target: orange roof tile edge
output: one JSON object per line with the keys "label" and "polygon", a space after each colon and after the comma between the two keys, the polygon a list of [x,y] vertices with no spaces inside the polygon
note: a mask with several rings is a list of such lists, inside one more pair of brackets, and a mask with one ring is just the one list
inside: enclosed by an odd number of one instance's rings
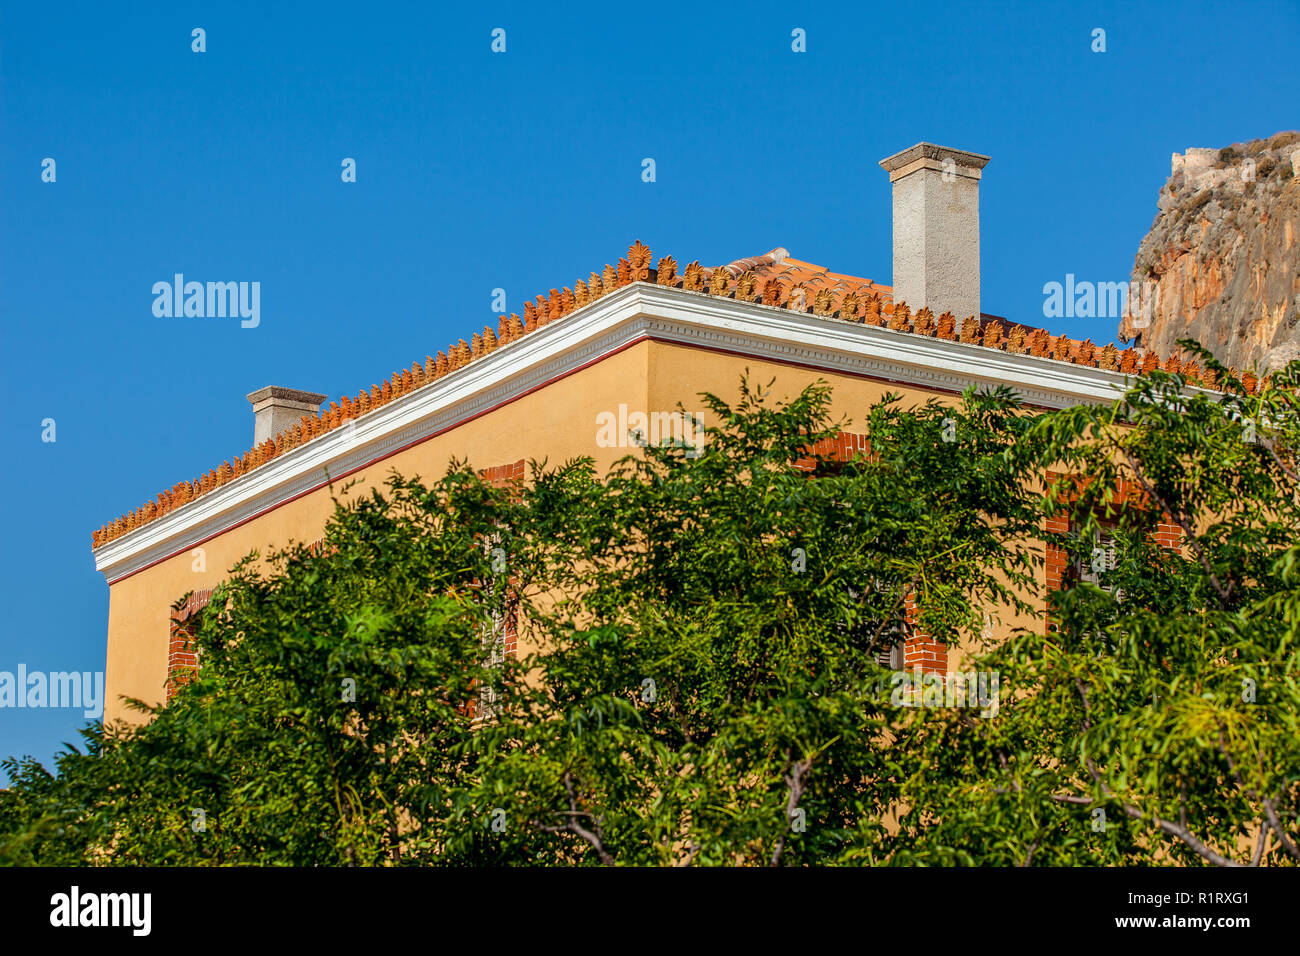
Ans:
{"label": "orange roof tile edge", "polygon": [[[913,333],[1132,374],[1144,374],[1156,369],[1183,374],[1189,383],[1212,385],[1206,369],[1172,355],[1163,362],[1153,351],[1119,350],[1112,344],[1103,347],[1019,324],[1006,328],[998,318],[969,316],[960,320],[949,312],[937,316],[924,307],[914,314],[905,302],[892,303],[892,289],[861,278],[832,273],[822,267],[790,258],[784,248],[710,269],[693,261],[680,270],[674,257],[664,256],[653,269],[651,249],[637,240],[618,263],[560,290],[554,288],[524,305],[523,315],[501,316],[495,333],[490,327],[437,353],[352,397],[345,396],[314,417],[304,415],[296,425],[192,481],[181,481],[145,504],[92,532],[92,548],[97,548],[163,516],[319,436],[446,375],[628,284],[645,282]],[[1238,375],[1251,393],[1259,387],[1255,374]]]}

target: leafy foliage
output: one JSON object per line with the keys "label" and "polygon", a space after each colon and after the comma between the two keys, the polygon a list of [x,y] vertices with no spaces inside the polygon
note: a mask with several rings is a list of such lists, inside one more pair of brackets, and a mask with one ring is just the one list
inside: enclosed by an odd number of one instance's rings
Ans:
{"label": "leafy foliage", "polygon": [[[384,491],[338,501],[322,548],[294,547],[239,563],[216,592],[194,629],[202,666],[138,727],[87,728],[84,752],[68,749],[52,774],[33,761],[5,761],[11,789],[0,792],[0,862],[23,864],[553,865],[1094,864],[1294,861],[1299,769],[1294,638],[1299,620],[1296,365],[1252,396],[1204,353],[1224,393],[1190,392],[1178,376],[1147,376],[1115,403],[1034,414],[1003,389],[907,408],[893,395],[867,411],[870,452],[846,462],[816,452],[840,431],[821,383],[782,404],[747,379],[735,404],[706,395],[712,422],[701,447],[648,446],[599,477],[588,460],[534,465],[526,486],[494,489],[459,462],[432,486],[394,476]],[[972,707],[911,687],[889,659],[912,606],[912,624],[949,645],[963,669],[996,677]],[[1096,574],[1068,574],[1041,614],[1045,540],[1086,569],[1104,530],[1115,554]],[[526,656],[502,655],[500,642],[514,625]],[[1177,527],[1179,548],[1153,535]],[[1070,532],[1043,530],[1066,513]],[[1014,631],[991,641],[997,620]]]}

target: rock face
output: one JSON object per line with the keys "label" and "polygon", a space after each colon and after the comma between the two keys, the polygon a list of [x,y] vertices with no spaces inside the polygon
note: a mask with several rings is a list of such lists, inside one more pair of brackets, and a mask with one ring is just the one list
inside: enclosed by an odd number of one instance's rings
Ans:
{"label": "rock face", "polygon": [[1138,345],[1167,356],[1178,352],[1177,339],[1196,338],[1226,365],[1268,371],[1300,356],[1300,175],[1300,132],[1284,132],[1267,139],[1235,144],[1223,149],[1194,149],[1173,156],[1171,176],[1159,193],[1157,215],[1136,256],[1130,289],[1147,291],[1118,327],[1121,341],[1136,339]]}

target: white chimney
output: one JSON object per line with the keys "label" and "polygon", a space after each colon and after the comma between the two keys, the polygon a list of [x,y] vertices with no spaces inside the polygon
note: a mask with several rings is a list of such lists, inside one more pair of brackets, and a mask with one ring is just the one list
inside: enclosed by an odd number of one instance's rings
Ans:
{"label": "white chimney", "polygon": [[905,301],[914,311],[925,306],[937,315],[950,310],[958,320],[980,315],[979,179],[990,157],[922,142],[880,161],[880,165],[889,172],[892,189],[893,232],[893,301]]}
{"label": "white chimney", "polygon": [[258,445],[292,427],[304,415],[315,416],[327,395],[277,386],[268,386],[249,393],[246,397],[253,404],[254,418],[254,445]]}

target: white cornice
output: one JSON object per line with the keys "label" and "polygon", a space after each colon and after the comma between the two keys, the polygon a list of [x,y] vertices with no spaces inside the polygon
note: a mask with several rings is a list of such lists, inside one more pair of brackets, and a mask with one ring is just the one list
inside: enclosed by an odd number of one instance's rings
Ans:
{"label": "white cornice", "polygon": [[1130,377],[1098,368],[1074,365],[1046,357],[1016,354],[986,347],[789,311],[781,308],[646,285],[641,297],[649,332],[656,338],[735,351],[766,358],[948,391],[960,391],[970,385],[1007,384],[1028,403],[1053,408],[1088,402],[1113,401]]}
{"label": "white cornice", "polygon": [[344,474],[450,428],[643,338],[724,350],[753,357],[954,392],[973,384],[1007,384],[1031,404],[1048,407],[1114,400],[1127,377],[1111,371],[833,319],[639,282],[618,290],[577,311],[298,448],[93,551],[97,568],[112,582],[177,553]]}

